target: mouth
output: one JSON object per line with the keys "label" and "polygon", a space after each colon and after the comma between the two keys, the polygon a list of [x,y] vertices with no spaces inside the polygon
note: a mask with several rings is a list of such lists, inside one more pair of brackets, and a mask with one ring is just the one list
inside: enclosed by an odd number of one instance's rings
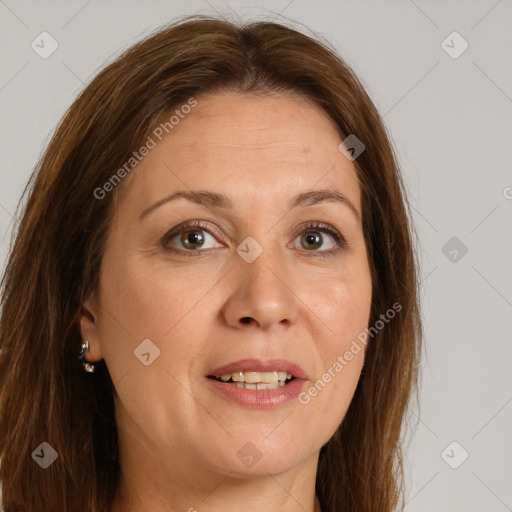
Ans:
{"label": "mouth", "polygon": [[283,359],[264,361],[253,359],[245,359],[225,365],[210,371],[206,376],[214,391],[221,394],[230,401],[245,406],[255,408],[271,408],[280,406],[290,401],[300,393],[308,378],[305,372],[299,365]]}
{"label": "mouth", "polygon": [[245,372],[241,371],[223,374],[220,378],[213,375],[209,375],[208,378],[224,383],[235,385],[240,388],[257,390],[274,389],[285,386],[297,378],[286,371],[275,370],[270,372],[259,372],[251,371]]}
{"label": "mouth", "polygon": [[283,406],[294,401],[303,390],[307,381],[300,370],[293,370],[289,367],[280,365],[272,368],[287,368],[283,370],[272,370],[262,371],[242,370],[234,371],[232,366],[228,369],[217,370],[206,376],[205,380],[209,385],[211,391],[225,400],[230,404],[234,404],[252,409],[271,409]]}
{"label": "mouth", "polygon": [[303,369],[300,365],[284,359],[276,359],[264,361],[256,359],[244,359],[223,365],[208,372],[207,377],[221,380],[222,382],[243,383],[253,384],[262,383],[273,383],[281,381],[286,383],[287,380],[298,379],[308,379],[308,377]]}

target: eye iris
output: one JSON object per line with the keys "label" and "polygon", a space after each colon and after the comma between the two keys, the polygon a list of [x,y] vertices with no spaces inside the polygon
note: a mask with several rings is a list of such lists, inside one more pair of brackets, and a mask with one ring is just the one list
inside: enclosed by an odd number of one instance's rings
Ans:
{"label": "eye iris", "polygon": [[313,234],[310,232],[302,235],[302,242],[307,242],[305,243],[311,246],[315,245],[313,246],[315,247],[309,247],[309,249],[314,248],[312,249],[317,248],[321,246],[322,242],[322,237],[319,233],[315,233]]}
{"label": "eye iris", "polygon": [[200,230],[195,230],[193,231],[189,231],[181,233],[181,241],[185,247],[191,248],[190,247],[194,248],[195,244],[204,244],[204,238]]}

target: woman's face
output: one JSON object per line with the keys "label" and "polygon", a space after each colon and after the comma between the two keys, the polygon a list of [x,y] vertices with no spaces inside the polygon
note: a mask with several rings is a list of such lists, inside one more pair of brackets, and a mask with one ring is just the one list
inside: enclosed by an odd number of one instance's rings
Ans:
{"label": "woman's face", "polygon": [[[116,409],[122,460],[143,445],[145,457],[154,460],[162,470],[181,475],[199,475],[201,470],[242,476],[283,472],[315,458],[342,421],[354,393],[364,360],[364,349],[339,369],[338,363],[368,324],[372,291],[368,260],[362,230],[360,192],[354,165],[338,149],[341,139],[332,122],[322,110],[300,97],[277,95],[264,97],[226,93],[196,97],[197,105],[172,128],[139,163],[127,180],[111,225],[102,263],[99,292],[84,304],[94,319],[83,317],[91,349],[88,360],[104,358],[117,392]],[[235,383],[221,383],[208,376],[232,373],[245,380],[273,380],[275,376],[238,372],[251,370],[288,371],[300,379],[273,390],[243,389]],[[320,189],[338,193],[341,201],[322,199]],[[185,196],[162,201],[180,190]],[[320,379],[316,394],[306,392]],[[192,223],[180,235],[179,228],[184,222]],[[233,362],[233,368],[214,371]],[[195,201],[183,197],[196,192]],[[330,370],[331,379],[321,377]]]}

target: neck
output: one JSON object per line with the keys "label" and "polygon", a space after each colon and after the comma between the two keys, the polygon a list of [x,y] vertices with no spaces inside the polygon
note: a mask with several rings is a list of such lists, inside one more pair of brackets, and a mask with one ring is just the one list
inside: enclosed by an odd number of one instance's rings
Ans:
{"label": "neck", "polygon": [[[298,508],[303,512],[322,512],[318,498],[315,494],[301,492],[297,489],[289,490],[280,486],[281,481],[268,477],[266,482],[262,481],[259,485],[252,481],[250,485],[240,485],[226,480],[218,482],[218,487],[209,488],[209,493],[206,487],[202,494],[196,494],[190,490],[182,488],[178,491],[174,485],[175,494],[168,489],[163,493],[156,492],[154,487],[143,489],[132,487],[131,482],[123,478],[120,484],[110,512],[144,512],[148,510],[155,512],[220,512],[238,512],[242,510],[249,512],[296,512]],[[263,492],[257,493],[258,489]]]}

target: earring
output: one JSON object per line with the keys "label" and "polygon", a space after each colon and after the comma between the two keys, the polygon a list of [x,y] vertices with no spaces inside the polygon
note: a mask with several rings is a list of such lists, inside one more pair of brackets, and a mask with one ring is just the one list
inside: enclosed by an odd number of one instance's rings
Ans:
{"label": "earring", "polygon": [[92,373],[96,370],[94,364],[85,360],[85,352],[89,352],[89,343],[90,342],[86,341],[85,342],[81,344],[81,347],[78,358],[82,363],[83,367],[86,372]]}

